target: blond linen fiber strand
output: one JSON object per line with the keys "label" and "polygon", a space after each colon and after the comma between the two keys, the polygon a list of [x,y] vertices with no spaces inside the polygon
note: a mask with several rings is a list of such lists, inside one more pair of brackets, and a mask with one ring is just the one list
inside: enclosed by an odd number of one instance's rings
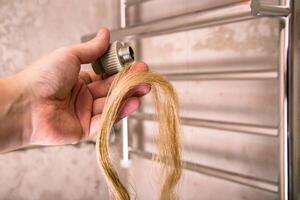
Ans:
{"label": "blond linen fiber strand", "polygon": [[180,178],[182,169],[179,132],[180,126],[179,128],[178,100],[177,95],[173,87],[165,78],[158,74],[151,71],[143,72],[129,72],[130,67],[128,66],[118,73],[112,84],[106,100],[100,123],[100,128],[97,136],[96,147],[97,160],[105,176],[107,183],[112,194],[116,200],[130,200],[130,194],[120,180],[117,172],[111,161],[109,153],[109,145],[108,140],[111,129],[118,115],[118,111],[123,99],[127,92],[135,86],[142,84],[150,84],[156,109],[156,117],[159,123],[159,133],[156,140],[157,144],[158,154],[153,158],[158,161],[159,161],[162,167],[161,176],[162,180],[159,184],[160,188],[159,200],[167,200],[176,199],[175,188]]}

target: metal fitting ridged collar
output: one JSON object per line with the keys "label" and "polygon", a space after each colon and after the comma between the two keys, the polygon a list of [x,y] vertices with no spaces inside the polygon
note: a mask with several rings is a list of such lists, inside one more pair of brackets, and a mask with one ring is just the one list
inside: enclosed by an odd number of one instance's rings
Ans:
{"label": "metal fitting ridged collar", "polygon": [[124,66],[129,65],[134,61],[134,53],[132,48],[126,43],[120,42],[121,41],[116,41],[111,44],[110,45],[107,51],[103,56],[99,58],[92,64],[93,70],[94,70],[96,74],[102,74],[104,73],[108,75],[112,75],[122,70]]}

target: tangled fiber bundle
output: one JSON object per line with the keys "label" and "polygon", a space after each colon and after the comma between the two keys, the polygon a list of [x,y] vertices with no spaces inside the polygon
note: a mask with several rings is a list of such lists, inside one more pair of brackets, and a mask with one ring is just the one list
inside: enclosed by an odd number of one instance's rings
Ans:
{"label": "tangled fiber bundle", "polygon": [[120,200],[129,200],[130,196],[124,185],[122,184],[109,156],[109,145],[108,140],[111,129],[117,117],[119,108],[123,99],[127,92],[135,86],[141,84],[150,84],[153,92],[156,109],[156,116],[159,123],[159,134],[157,139],[158,155],[154,158],[162,164],[162,174],[161,178],[163,179],[160,192],[160,200],[167,200],[176,199],[174,189],[181,176],[181,159],[179,139],[179,130],[178,99],[175,91],[171,84],[164,78],[160,75],[151,71],[145,72],[129,72],[129,66],[118,73],[111,86],[104,108],[101,119],[99,132],[97,136],[96,147],[97,160],[104,173],[108,185],[115,199]]}

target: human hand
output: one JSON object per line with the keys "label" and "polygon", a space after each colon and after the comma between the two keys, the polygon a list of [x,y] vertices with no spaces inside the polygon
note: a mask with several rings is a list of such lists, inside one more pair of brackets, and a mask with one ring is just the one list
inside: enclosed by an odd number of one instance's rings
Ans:
{"label": "human hand", "polygon": [[[107,50],[109,43],[109,31],[101,28],[96,37],[92,40],[88,42],[72,46],[62,48],[55,51],[39,60],[25,70],[16,75],[17,80],[26,87],[26,97],[30,103],[27,123],[30,126],[23,129],[26,130],[23,136],[24,141],[23,144],[32,144],[51,145],[75,143],[85,139],[90,138],[95,135],[99,126],[101,114],[110,85],[114,77],[103,78],[93,72],[80,72],[80,65],[93,62]],[[139,98],[150,91],[149,85],[140,85],[133,89],[127,96],[119,112],[119,120],[137,109],[139,105]],[[144,71],[149,70],[145,63],[140,62],[133,65],[131,71]]]}

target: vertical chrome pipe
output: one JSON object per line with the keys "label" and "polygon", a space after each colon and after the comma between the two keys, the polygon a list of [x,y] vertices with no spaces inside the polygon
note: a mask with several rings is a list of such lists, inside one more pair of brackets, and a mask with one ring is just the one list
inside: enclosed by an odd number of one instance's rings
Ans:
{"label": "vertical chrome pipe", "polygon": [[[279,167],[280,199],[283,200],[287,200],[287,179],[288,175],[287,170],[287,149],[288,151],[287,143],[287,139],[288,135],[287,128],[287,93],[286,86],[287,88],[286,80],[287,82],[286,75],[287,71],[286,66],[287,56],[286,39],[287,35],[286,31],[287,27],[285,22],[285,27],[281,28],[280,33],[280,55],[279,78]],[[283,20],[286,21],[286,19]]]}
{"label": "vertical chrome pipe", "polygon": [[292,11],[290,22],[290,38],[291,38],[290,42],[289,63],[290,65],[288,73],[289,83],[289,116],[288,124],[289,128],[290,136],[290,151],[289,164],[290,168],[289,177],[289,199],[294,200],[299,200],[300,198],[300,145],[300,135],[299,137],[300,129],[300,4],[299,0],[291,1],[291,13]]}
{"label": "vertical chrome pipe", "polygon": [[[289,66],[288,64],[290,47],[289,43],[290,39],[289,34],[290,20],[290,16],[281,18],[280,37],[280,47],[279,72],[279,114],[279,173],[279,192],[281,200],[288,200],[288,160],[289,162],[288,155],[288,139],[289,135],[288,128],[288,93],[287,89],[288,87],[287,80],[288,82],[287,75],[287,71]],[[289,5],[290,0],[283,0],[285,5]]]}
{"label": "vertical chrome pipe", "polygon": [[125,28],[126,26],[126,0],[120,0],[120,16],[121,28]]}
{"label": "vertical chrome pipe", "polygon": [[[128,144],[128,119],[126,116],[122,121],[122,158],[121,163],[120,163],[122,167],[126,168],[130,165],[129,156],[128,151],[129,153]],[[121,28],[125,28],[126,26],[126,0],[120,0],[120,12]]]}

